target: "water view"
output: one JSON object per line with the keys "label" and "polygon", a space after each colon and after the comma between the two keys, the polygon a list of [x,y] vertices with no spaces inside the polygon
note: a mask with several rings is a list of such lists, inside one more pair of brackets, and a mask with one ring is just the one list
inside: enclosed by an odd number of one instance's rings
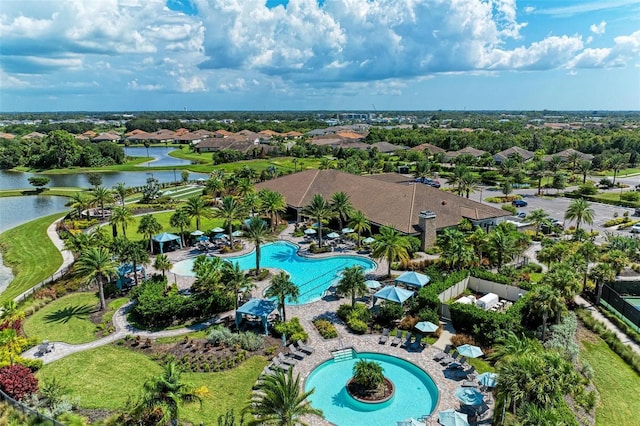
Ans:
{"label": "water view", "polygon": [[69,201],[66,197],[40,195],[38,196],[0,197],[0,233],[19,225],[41,217],[68,210],[70,209],[64,205]]}

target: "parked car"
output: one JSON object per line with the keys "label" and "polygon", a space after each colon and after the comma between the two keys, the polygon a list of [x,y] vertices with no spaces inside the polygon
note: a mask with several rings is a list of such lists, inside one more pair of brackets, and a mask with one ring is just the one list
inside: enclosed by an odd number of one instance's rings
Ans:
{"label": "parked car", "polygon": [[425,178],[424,181],[424,183],[435,188],[440,188],[441,186],[440,182],[439,181]]}
{"label": "parked car", "polygon": [[516,215],[519,218],[526,218],[526,212],[522,211],[518,211]]}
{"label": "parked car", "polygon": [[512,200],[512,205],[516,207],[524,207],[528,206],[528,203],[526,201],[522,200],[514,200],[513,202]]}
{"label": "parked car", "polygon": [[635,224],[630,228],[630,232],[633,233],[640,233],[640,224]]}

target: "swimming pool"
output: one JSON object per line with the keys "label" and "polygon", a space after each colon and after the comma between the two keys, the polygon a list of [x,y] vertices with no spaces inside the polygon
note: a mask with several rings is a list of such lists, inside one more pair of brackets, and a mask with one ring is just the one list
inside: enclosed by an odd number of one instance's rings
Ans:
{"label": "swimming pool", "polygon": [[[322,410],[326,420],[338,425],[352,425],[361,424],[369,426],[382,426],[395,425],[397,421],[404,420],[410,417],[417,418],[431,413],[436,407],[438,400],[438,390],[432,378],[424,371],[408,361],[393,356],[375,353],[359,353],[352,351],[353,358],[342,361],[331,359],[321,364],[312,371],[305,383],[305,391],[316,390],[309,398],[311,405]],[[395,384],[395,394],[389,402],[378,404],[364,404],[353,399],[346,390],[346,382],[352,375],[353,365],[360,359],[374,360],[382,366],[385,376]]]}
{"label": "swimming pool", "polygon": [[[296,284],[300,289],[298,304],[303,304],[319,299],[332,284],[339,279],[338,273],[350,266],[361,265],[367,273],[376,269],[377,264],[371,260],[362,257],[345,255],[314,259],[306,258],[298,255],[298,247],[292,243],[278,241],[261,246],[261,256],[260,267],[275,268],[284,270],[290,274],[292,282]],[[255,268],[255,251],[246,255],[226,258],[225,260],[238,263],[241,269],[248,269]],[[171,271],[179,275],[188,276],[194,276],[192,269],[194,258],[175,263]]]}

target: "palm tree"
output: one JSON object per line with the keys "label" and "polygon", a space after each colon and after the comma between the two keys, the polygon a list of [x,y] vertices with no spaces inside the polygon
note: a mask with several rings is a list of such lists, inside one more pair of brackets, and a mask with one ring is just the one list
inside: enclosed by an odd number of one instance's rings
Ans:
{"label": "palm tree", "polygon": [[125,198],[127,194],[128,191],[125,183],[120,182],[113,186],[112,190],[120,199],[122,206],[126,205],[125,204]]}
{"label": "palm tree", "polygon": [[234,306],[237,310],[240,291],[241,292],[248,292],[250,289],[255,288],[255,284],[247,276],[243,270],[242,270],[237,262],[233,263],[225,262],[222,273],[223,274],[222,279],[226,289],[234,294]]}
{"label": "palm tree", "polygon": [[134,281],[137,286],[138,283],[137,266],[147,264],[150,259],[148,251],[146,250],[144,241],[130,241],[123,237],[118,237],[113,240],[112,249],[121,263],[131,263],[134,274]]}
{"label": "palm tree", "polygon": [[542,340],[546,340],[547,323],[549,319],[556,317],[565,309],[565,305],[563,297],[557,289],[547,285],[542,285],[535,288],[531,293],[528,300],[532,311],[542,316]]}
{"label": "palm tree", "polygon": [[94,283],[98,284],[100,304],[100,309],[103,310],[106,308],[106,304],[104,292],[104,284],[111,278],[117,276],[117,267],[116,263],[113,259],[111,254],[105,247],[90,247],[82,253],[75,265],[75,270],[79,275],[84,277],[85,281],[90,284]]}
{"label": "palm tree", "polygon": [[499,362],[507,361],[508,359],[530,353],[536,353],[541,352],[543,348],[539,341],[535,339],[530,339],[523,335],[521,336],[516,335],[513,331],[510,330],[505,332],[505,334],[497,338],[492,352],[486,357],[491,360],[497,360]]}
{"label": "palm tree", "polygon": [[583,270],[583,289],[586,288],[588,275],[589,271],[589,267],[590,263],[596,261],[600,254],[600,248],[590,241],[586,241],[578,248],[577,253],[579,255],[584,259],[585,264]]}
{"label": "palm tree", "polygon": [[[114,227],[114,231],[119,224],[121,227],[123,236],[126,238],[126,230],[127,224],[135,221],[135,220],[131,211],[128,207],[124,206],[117,206],[112,209],[112,213],[110,218],[110,222]],[[117,229],[114,233],[115,236],[117,236]]]}
{"label": "palm tree", "polygon": [[215,197],[219,197],[219,196],[224,189],[224,182],[222,178],[216,177],[210,177],[205,184],[205,188],[207,192],[211,194]]}
{"label": "palm tree", "polygon": [[232,234],[233,230],[233,221],[243,219],[246,213],[243,205],[238,201],[236,197],[229,195],[223,197],[220,204],[213,212],[214,217],[225,219],[224,220],[228,227],[229,242],[232,244],[233,238]]}
{"label": "palm tree", "polygon": [[162,226],[155,217],[151,214],[147,214],[142,216],[137,230],[138,233],[142,234],[149,239],[149,245],[151,254],[153,254],[153,236],[162,230]]}
{"label": "palm tree", "polygon": [[471,244],[478,259],[478,263],[482,263],[484,252],[488,242],[488,235],[484,229],[478,227],[471,234],[466,237],[467,242]]}
{"label": "palm tree", "polygon": [[598,263],[590,272],[590,276],[594,281],[596,285],[597,292],[596,293],[596,306],[600,305],[599,304],[602,293],[602,288],[605,283],[614,281],[616,277],[616,273],[614,269],[610,264],[604,263]]}
{"label": "palm tree", "polygon": [[593,209],[590,204],[583,198],[573,200],[567,209],[565,213],[565,219],[571,220],[575,219],[576,223],[576,230],[579,230],[581,223],[585,223],[590,225],[593,224],[593,221],[595,213]]}
{"label": "palm tree", "polygon": [[100,234],[96,231],[91,233],[85,233],[83,232],[75,234],[70,234],[70,236],[64,240],[65,249],[69,250],[75,253],[81,253],[90,247],[95,246],[99,246],[101,242],[97,237]]}
{"label": "palm tree", "polygon": [[262,211],[270,217],[271,226],[271,230],[274,231],[278,223],[279,213],[286,211],[286,205],[285,200],[282,194],[278,192],[266,189],[263,189],[258,192],[260,198]]}
{"label": "palm tree", "polygon": [[318,225],[318,232],[319,246],[322,247],[323,240],[322,237],[322,220],[329,218],[333,216],[333,211],[330,204],[325,200],[321,194],[316,194],[312,199],[311,203],[305,208],[304,213],[312,217],[317,221]]}
{"label": "palm tree", "polygon": [[527,222],[531,223],[531,224],[535,225],[536,233],[537,235],[540,230],[541,225],[549,218],[548,214],[545,210],[541,209],[536,209],[531,212],[527,217]]}
{"label": "palm tree", "polygon": [[501,268],[504,262],[511,260],[518,251],[518,242],[514,234],[501,227],[496,227],[489,233],[487,242],[490,253],[495,257],[498,268]]}
{"label": "palm tree", "polygon": [[237,196],[241,199],[242,199],[247,195],[256,191],[252,181],[248,178],[243,178],[239,180],[236,190],[237,194]]}
{"label": "palm tree", "polygon": [[92,196],[91,201],[94,204],[98,204],[101,210],[101,216],[103,220],[105,211],[103,206],[108,203],[111,203],[113,199],[112,192],[106,188],[101,186],[97,186],[92,192]]}
{"label": "palm tree", "polygon": [[248,223],[248,229],[246,235],[248,239],[254,243],[256,250],[256,271],[255,269],[256,277],[260,275],[261,246],[261,245],[274,239],[269,232],[265,221],[256,217],[252,217]]}
{"label": "palm tree", "polygon": [[340,191],[332,194],[331,201],[331,207],[334,213],[337,217],[339,222],[339,230],[343,229],[343,219],[345,222],[353,210],[353,207],[350,201],[350,197],[344,192]]}
{"label": "palm tree", "polygon": [[360,242],[362,233],[371,231],[371,227],[367,218],[365,214],[362,211],[358,210],[351,214],[350,219],[348,226],[353,229],[357,234],[357,245],[360,246]]}
{"label": "palm tree", "polygon": [[558,263],[553,266],[543,278],[539,284],[547,284],[556,289],[563,298],[567,301],[571,299],[582,290],[582,284],[578,277],[576,270],[569,265],[564,263]]}
{"label": "palm tree", "polygon": [[298,302],[299,291],[299,287],[294,284],[290,279],[289,275],[286,272],[282,271],[271,279],[271,284],[265,292],[265,297],[270,298],[277,298],[279,309],[282,313],[282,318],[285,323],[286,320],[285,302],[287,298],[294,302]]}
{"label": "palm tree", "polygon": [[243,196],[242,201],[245,210],[251,214],[252,216],[261,209],[261,200],[258,194],[254,191],[250,192]]}
{"label": "palm tree", "polygon": [[143,386],[143,393],[135,411],[142,413],[148,410],[160,409],[162,412],[162,417],[157,425],[177,425],[180,412],[180,408],[184,403],[197,402],[202,403],[201,398],[197,394],[193,386],[182,381],[180,372],[174,361],[165,364],[163,373],[146,381]]}
{"label": "palm tree", "polygon": [[372,257],[379,259],[386,259],[388,263],[388,271],[387,275],[391,276],[391,266],[392,262],[400,260],[408,260],[409,258],[408,250],[410,246],[409,242],[406,237],[405,237],[393,228],[388,226],[384,226],[380,228],[380,234],[375,236],[375,240],[373,246]]}
{"label": "palm tree", "polygon": [[252,414],[255,418],[248,421],[248,425],[261,425],[266,424],[284,426],[307,425],[301,419],[306,416],[324,417],[322,411],[312,407],[307,400],[309,396],[313,394],[314,390],[303,392],[299,375],[293,376],[293,370],[289,369],[287,373],[280,370],[273,375],[266,375],[259,386],[260,393],[254,393],[250,404],[245,408],[243,412]]}
{"label": "palm tree", "polygon": [[541,160],[537,160],[532,163],[530,167],[530,171],[533,178],[537,179],[537,193],[539,196],[542,192],[542,180],[545,176],[547,172],[547,164]]}
{"label": "palm tree", "polygon": [[154,268],[157,270],[163,271],[162,272],[163,277],[165,277],[165,273],[166,271],[171,269],[173,265],[171,261],[169,260],[168,256],[164,254],[157,255],[154,264]]}
{"label": "palm tree", "polygon": [[620,170],[625,168],[629,162],[630,154],[626,154],[616,153],[610,157],[606,163],[609,168],[613,170],[614,174],[613,179],[613,183],[615,186],[616,177]]}
{"label": "palm tree", "polygon": [[368,287],[365,284],[365,276],[364,269],[358,265],[354,265],[354,266],[346,268],[342,272],[342,276],[336,289],[339,294],[351,296],[351,306],[354,307],[356,298],[365,295]]}
{"label": "palm tree", "polygon": [[469,172],[461,176],[459,180],[459,189],[461,194],[464,193],[467,199],[470,197],[470,193],[475,193],[479,186],[479,179],[470,172]]}
{"label": "palm tree", "polygon": [[188,217],[193,218],[191,217],[196,217],[196,229],[200,229],[200,219],[203,217],[207,218],[211,216],[211,211],[206,205],[203,198],[200,196],[196,195],[187,199],[186,205],[183,208]]}
{"label": "palm tree", "polygon": [[89,196],[84,192],[76,192],[71,196],[69,200],[65,205],[74,209],[75,209],[80,219],[82,218],[82,212],[88,209],[91,204],[91,200]]}
{"label": "palm tree", "polygon": [[441,248],[442,252],[440,257],[441,261],[454,269],[458,269],[460,266],[464,267],[473,261],[473,249],[468,243],[463,232],[456,228],[446,228],[442,233],[437,236],[437,245]]}
{"label": "palm tree", "polygon": [[614,249],[608,251],[601,256],[601,261],[610,265],[615,270],[616,276],[620,274],[624,268],[628,265],[630,261],[628,255],[623,251],[619,249]]}
{"label": "palm tree", "polygon": [[583,184],[586,183],[586,179],[588,174],[592,167],[592,165],[591,161],[587,160],[583,160],[579,162],[577,166],[577,170],[582,174],[583,180]]}
{"label": "palm tree", "polygon": [[447,181],[448,184],[456,188],[455,191],[457,195],[462,195],[462,178],[470,172],[469,168],[465,165],[459,165],[454,169],[454,173],[451,176]]}
{"label": "palm tree", "polygon": [[183,247],[185,246],[184,233],[184,229],[189,227],[191,225],[190,218],[189,214],[185,210],[184,208],[180,208],[175,211],[170,218],[169,221],[170,226],[174,227],[179,229]]}

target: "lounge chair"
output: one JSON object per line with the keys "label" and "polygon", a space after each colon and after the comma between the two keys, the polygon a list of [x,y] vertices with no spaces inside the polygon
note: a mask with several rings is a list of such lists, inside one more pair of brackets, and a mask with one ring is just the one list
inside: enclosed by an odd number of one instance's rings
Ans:
{"label": "lounge chair", "polygon": [[467,371],[465,372],[467,375],[467,379],[470,380],[476,380],[477,376],[477,372],[474,366],[470,366],[472,367]]}
{"label": "lounge chair", "polygon": [[403,333],[401,330],[397,330],[395,336],[391,342],[392,347],[393,346],[396,346],[400,344],[402,341],[402,337]]}
{"label": "lounge chair", "polygon": [[439,362],[440,361],[449,356],[450,353],[452,348],[450,344],[447,344],[445,347],[444,351],[440,352],[433,357],[434,360]]}
{"label": "lounge chair", "polygon": [[417,351],[423,348],[421,342],[422,336],[421,334],[417,334],[416,339],[411,345],[409,349],[413,351]]}
{"label": "lounge chair", "polygon": [[303,352],[310,355],[311,354],[314,352],[314,349],[304,344],[305,343],[300,340],[297,340],[298,349]]}
{"label": "lounge chair", "polygon": [[306,354],[300,351],[292,344],[290,344],[289,347],[290,351],[290,355],[298,359],[304,359],[305,355]]}
{"label": "lounge chair", "polygon": [[297,360],[294,359],[286,356],[281,351],[278,355],[278,358],[281,363],[288,365],[293,366],[297,364]]}
{"label": "lounge chair", "polygon": [[277,357],[272,360],[272,362],[271,369],[275,371],[280,370],[287,372],[290,368],[294,367],[291,365],[283,364]]}
{"label": "lounge chair", "polygon": [[462,356],[460,359],[449,364],[449,368],[454,369],[463,369],[465,365],[466,361],[466,357]]}
{"label": "lounge chair", "polygon": [[382,334],[379,339],[379,344],[386,344],[390,331],[388,328],[384,328],[382,332]]}
{"label": "lounge chair", "polygon": [[408,332],[405,340],[401,345],[401,347],[409,347],[411,343],[412,339],[412,332]]}
{"label": "lounge chair", "polygon": [[455,362],[459,352],[455,351],[450,355],[448,355],[439,362],[443,365],[447,365],[452,363]]}
{"label": "lounge chair", "polygon": [[476,388],[479,386],[477,382],[468,380],[464,380],[466,381],[463,381],[461,386],[464,387],[471,387]]}

